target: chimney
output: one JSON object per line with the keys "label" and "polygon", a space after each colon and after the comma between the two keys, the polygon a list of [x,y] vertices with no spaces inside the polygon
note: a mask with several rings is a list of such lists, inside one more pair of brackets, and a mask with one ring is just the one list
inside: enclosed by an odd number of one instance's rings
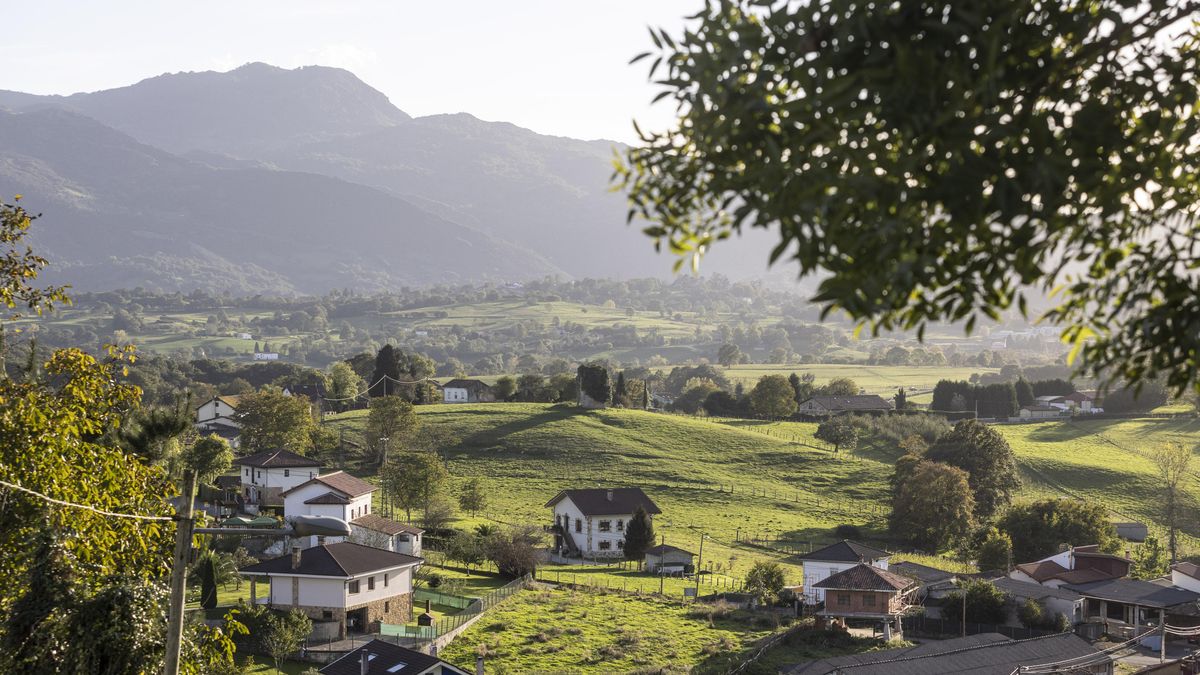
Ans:
{"label": "chimney", "polygon": [[299,568],[301,563],[301,547],[297,544],[293,544],[291,551],[291,569],[295,570]]}
{"label": "chimney", "polygon": [[364,649],[360,654],[360,675],[368,675],[370,658],[368,654],[367,650]]}
{"label": "chimney", "polygon": [[612,500],[613,502],[613,490],[608,488],[607,493],[607,501],[611,502]]}

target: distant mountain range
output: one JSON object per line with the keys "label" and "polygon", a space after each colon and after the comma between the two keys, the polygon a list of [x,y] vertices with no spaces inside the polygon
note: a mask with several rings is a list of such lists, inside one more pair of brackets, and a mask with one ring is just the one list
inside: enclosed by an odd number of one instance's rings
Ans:
{"label": "distant mountain range", "polygon": [[[544,276],[620,278],[667,275],[671,261],[655,253],[636,227],[625,227],[625,197],[608,189],[615,143],[546,136],[505,123],[483,121],[466,114],[412,118],[346,70],[314,66],[290,70],[251,63],[234,71],[168,74],[114,90],[49,97],[0,90],[0,195],[23,194],[25,207],[45,214],[35,229],[34,242],[53,262],[51,277],[85,290],[138,286],[166,290],[206,289],[244,293],[322,292],[336,286],[375,291],[398,285],[519,280]],[[706,267],[738,278],[765,274],[767,242],[736,242],[715,254]]]}

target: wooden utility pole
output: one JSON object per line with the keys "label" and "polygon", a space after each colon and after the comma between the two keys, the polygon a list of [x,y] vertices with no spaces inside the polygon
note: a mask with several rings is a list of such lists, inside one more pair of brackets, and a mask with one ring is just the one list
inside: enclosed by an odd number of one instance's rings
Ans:
{"label": "wooden utility pole", "polygon": [[189,562],[194,522],[195,471],[188,469],[184,471],[182,483],[182,498],[181,511],[177,520],[176,537],[172,568],[164,669],[165,675],[177,675],[179,671],[179,662],[181,646],[187,570]]}
{"label": "wooden utility pole", "polygon": [[702,564],[703,546],[706,534],[702,533],[701,537],[696,570],[695,573],[696,580],[695,581],[696,597],[698,600],[698,592],[700,581],[700,572]]}
{"label": "wooden utility pole", "polygon": [[961,593],[962,597],[961,626],[961,637],[966,637],[966,611],[967,605],[966,601],[967,597],[967,592],[965,586],[964,586]]}
{"label": "wooden utility pole", "polygon": [[[662,563],[660,562],[659,569],[657,570],[660,577],[660,595],[663,595],[664,591],[664,585],[665,579],[663,573],[662,567]],[[661,535],[660,543],[663,548],[662,555],[660,559],[661,562],[662,557],[665,557],[665,534]]]}

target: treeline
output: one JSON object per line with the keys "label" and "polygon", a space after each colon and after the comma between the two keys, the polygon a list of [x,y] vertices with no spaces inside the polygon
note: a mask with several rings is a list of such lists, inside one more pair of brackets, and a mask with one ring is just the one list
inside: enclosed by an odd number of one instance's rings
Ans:
{"label": "treeline", "polygon": [[[1002,382],[987,384],[975,384],[965,381],[941,380],[935,385],[930,410],[944,413],[975,412],[982,418],[1007,418],[1017,416],[1021,407],[1034,405],[1039,396],[1068,396],[1078,391],[1073,382],[1062,378],[1030,381],[1021,376],[1014,382]],[[1150,380],[1142,383],[1140,389],[1117,383],[1094,404],[1101,408],[1106,412],[1118,414],[1148,411],[1165,404],[1170,399],[1170,393],[1162,380]]]}

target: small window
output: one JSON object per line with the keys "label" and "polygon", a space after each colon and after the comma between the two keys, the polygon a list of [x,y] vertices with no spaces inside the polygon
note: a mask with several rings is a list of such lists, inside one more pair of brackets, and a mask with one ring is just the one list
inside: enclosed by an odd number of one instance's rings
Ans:
{"label": "small window", "polygon": [[390,601],[385,601],[384,609],[386,615],[386,613],[390,613]]}
{"label": "small window", "polygon": [[368,590],[374,590],[375,588],[375,578],[376,577],[372,576],[368,578]]}
{"label": "small window", "polygon": [[389,575],[390,574],[386,573],[383,576],[383,584],[385,588],[388,587],[389,579]]}
{"label": "small window", "polygon": [[623,549],[625,544],[624,540],[618,540],[616,545],[618,549]]}
{"label": "small window", "polygon": [[368,504],[364,506],[364,512],[365,514],[369,514],[370,512],[370,504]]}
{"label": "small window", "polygon": [[849,593],[837,593],[837,606],[849,606],[851,597]]}
{"label": "small window", "polygon": [[359,580],[354,580],[349,582],[348,586],[348,590],[349,594],[355,594],[359,593]]}
{"label": "small window", "polygon": [[624,529],[624,524],[623,520],[618,519],[616,522],[616,527],[617,531],[623,531]]}
{"label": "small window", "polygon": [[872,593],[862,595],[863,605],[867,607],[874,607],[876,604],[876,595]]}
{"label": "small window", "polygon": [[284,469],[284,477],[290,477],[290,470],[288,469]]}
{"label": "small window", "polygon": [[599,520],[598,530],[601,532],[610,532],[612,528],[612,523],[608,520]]}
{"label": "small window", "polygon": [[326,610],[325,609],[322,613],[322,619],[327,621],[332,620],[332,611]]}
{"label": "small window", "polygon": [[250,477],[250,468],[246,467],[244,472],[246,477]]}
{"label": "small window", "polygon": [[612,546],[612,541],[603,540],[605,541],[600,541],[598,546],[600,550],[610,550]]}
{"label": "small window", "polygon": [[582,520],[577,518],[575,521],[575,531],[578,533],[582,532]]}

